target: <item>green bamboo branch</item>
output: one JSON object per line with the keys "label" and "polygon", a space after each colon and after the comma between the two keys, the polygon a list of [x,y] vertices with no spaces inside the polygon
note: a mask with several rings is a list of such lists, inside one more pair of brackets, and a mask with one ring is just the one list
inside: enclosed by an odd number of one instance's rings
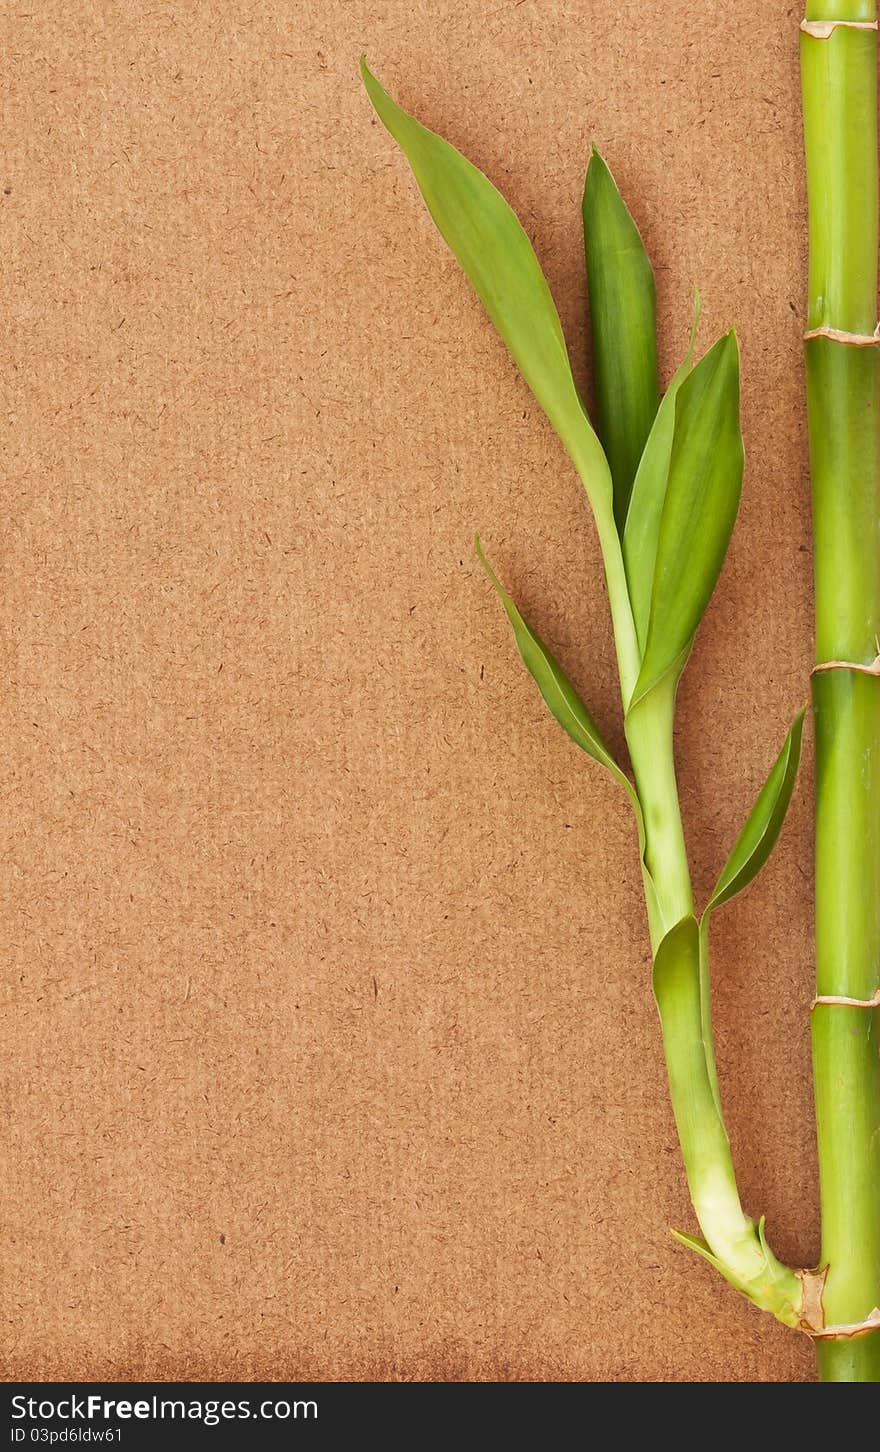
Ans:
{"label": "green bamboo branch", "polygon": [[599,397],[599,434],[594,430],[576,388],[559,318],[530,242],[510,208],[490,182],[450,145],[400,109],[363,64],[363,80],[378,116],[405,152],[432,217],[469,277],[530,387],[565,445],[585,488],[596,525],[605,566],[632,780],[615,761],[571,680],[526,620],[478,546],[479,555],[504,606],[522,657],[552,714],[581,749],[623,785],[635,812],[654,968],[653,986],[660,1017],[672,1104],[694,1209],[704,1238],[678,1234],[753,1302],[793,1327],[806,1315],[803,1275],[780,1264],[768,1246],[762,1219],[754,1222],[741,1207],[722,1110],[711,1028],[708,952],[708,914],[751,882],[778,837],[793,787],[800,747],[801,718],[797,719],[737,841],[701,921],[696,918],[673,759],[676,688],[723,564],[738,505],[744,465],[739,420],[739,358],[735,335],[727,333],[694,365],[693,332],[685,359],[660,402],[657,380],[653,274],[642,241],[606,165],[594,151],[588,170],[583,209],[592,319],[593,362]]}

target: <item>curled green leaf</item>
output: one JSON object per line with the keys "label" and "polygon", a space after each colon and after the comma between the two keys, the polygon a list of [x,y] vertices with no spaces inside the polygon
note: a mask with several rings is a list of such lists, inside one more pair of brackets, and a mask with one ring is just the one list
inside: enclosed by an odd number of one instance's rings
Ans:
{"label": "curled green leaf", "polygon": [[650,921],[658,921],[660,915],[654,882],[645,860],[645,831],[643,811],[636,790],[607,747],[590,712],[567,675],[538,635],[527,622],[487,559],[477,534],[474,541],[477,555],[500,599],[512,628],[519,652],[552,715],[579,747],[609,771],[626,792],[636,817],[643,882]]}
{"label": "curled green leaf", "polygon": [[720,574],[738,508],[744,460],[739,421],[739,358],[734,332],[721,337],[679,386],[675,406],[675,421],[667,487],[660,522],[644,659],[629,705],[634,705],[670,672],[681,673],[698,626]]}
{"label": "curled green leaf", "polygon": [[712,1032],[709,961],[709,929],[712,912],[750,884],[770,855],[783,825],[795,784],[800,757],[804,718],[804,710],[798,713],[714,888],[699,924],[701,1021],[708,1071],[718,1109],[720,1114],[720,1098]]}
{"label": "curled green leaf", "polygon": [[686,1165],[698,1165],[705,1134],[726,1145],[726,1134],[721,1113],[714,1057],[704,1035],[706,1025],[703,1009],[703,977],[701,955],[700,927],[693,914],[687,914],[665,935],[657,948],[654,958],[652,985],[661,1021],[674,1110]]}
{"label": "curled green leaf", "polygon": [[523,616],[486,557],[479,538],[475,535],[475,547],[480,560],[501,601],[510,622],[520,654],[551,713],[575,743],[590,756],[604,766],[632,792],[631,785],[604,742],[594,719],[565,672]]}
{"label": "curled green leaf", "polygon": [[660,402],[655,321],[655,287],[652,267],[637,227],[604,160],[594,147],[588,164],[582,206],[592,342],[594,381],[600,436],[612,473],[615,517],[622,533],[637,468]]}
{"label": "curled green leaf", "polygon": [[728,901],[751,883],[772,852],[784,822],[794,789],[800,757],[805,712],[798,713],[713,890],[706,909],[706,915],[718,906]]}

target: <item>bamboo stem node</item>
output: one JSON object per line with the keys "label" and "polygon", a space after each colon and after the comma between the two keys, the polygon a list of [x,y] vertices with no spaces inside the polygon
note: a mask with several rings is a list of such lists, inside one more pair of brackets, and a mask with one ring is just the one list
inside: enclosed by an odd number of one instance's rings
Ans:
{"label": "bamboo stem node", "polygon": [[869,664],[839,660],[834,660],[818,663],[812,669],[811,674],[816,674],[830,670],[847,670],[876,677],[880,675],[880,654]]}
{"label": "bamboo stem node", "polygon": [[842,995],[818,995],[811,1001],[811,1010],[822,1005],[836,1005],[869,1009],[880,1008],[880,987],[878,987],[870,999],[860,999]]}
{"label": "bamboo stem node", "polygon": [[878,21],[852,21],[839,19],[835,20],[811,20],[803,19],[800,24],[800,29],[804,34],[817,39],[829,39],[835,29],[839,27],[858,30],[877,31],[878,27]]}
{"label": "bamboo stem node", "polygon": [[807,331],[804,335],[804,340],[808,342],[813,339],[822,338],[848,346],[857,347],[868,347],[880,345],[880,323],[878,323],[873,333],[869,334],[855,333],[825,325]]}
{"label": "bamboo stem node", "polygon": [[826,1326],[818,1329],[814,1328],[802,1327],[806,1334],[815,1340],[838,1339],[849,1339],[875,1331],[880,1330],[880,1307],[875,1307],[866,1319],[859,1322]]}

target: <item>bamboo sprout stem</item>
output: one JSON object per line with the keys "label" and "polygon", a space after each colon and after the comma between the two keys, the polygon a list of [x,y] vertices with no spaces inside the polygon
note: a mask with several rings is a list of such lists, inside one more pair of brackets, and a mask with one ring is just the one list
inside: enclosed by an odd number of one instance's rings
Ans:
{"label": "bamboo sprout stem", "polygon": [[693,895],[680,812],[674,760],[673,729],[676,682],[672,674],[627,714],[626,734],[645,826],[645,868],[651,882],[647,897],[652,949],[658,964],[669,941],[676,940],[669,964],[664,961],[662,991],[655,972],[655,992],[660,1016],[671,1101],[692,1203],[714,1265],[756,1303],[791,1325],[798,1323],[803,1290],[797,1275],[775,1259],[760,1230],[742,1208],[718,1091],[708,994],[708,975],[703,955],[709,948],[693,915]]}

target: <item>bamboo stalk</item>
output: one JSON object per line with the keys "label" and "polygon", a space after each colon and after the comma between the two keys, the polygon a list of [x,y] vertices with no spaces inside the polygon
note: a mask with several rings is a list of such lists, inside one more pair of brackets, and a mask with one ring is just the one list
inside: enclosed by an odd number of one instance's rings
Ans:
{"label": "bamboo stalk", "polygon": [[[801,42],[804,121],[810,220],[809,306],[806,363],[814,522],[817,661],[869,665],[877,655],[880,630],[880,349],[875,344],[878,226],[876,0],[816,0],[808,6]],[[880,978],[880,678],[846,665],[813,673],[813,700],[816,736],[816,886],[817,998],[873,999]],[[818,1001],[811,1016],[822,1214],[822,1265],[828,1268],[822,1303],[826,1326],[859,1325],[880,1303],[880,1013],[876,1008]],[[817,1339],[820,1376],[827,1381],[880,1381],[880,1330],[853,1335]]]}
{"label": "bamboo stalk", "polygon": [[593,153],[583,201],[596,371],[602,381],[602,440],[596,435],[578,394],[559,317],[533,249],[514,213],[488,179],[451,146],[397,106],[363,64],[364,80],[378,115],[406,153],[433,219],[457,257],[576,466],[593,511],[603,556],[619,669],[625,731],[635,783],[617,763],[571,680],[523,615],[477,543],[477,551],[509,619],[520,654],[551,713],[581,750],[611,773],[630,799],[637,827],[654,965],[652,983],[661,1023],[671,1098],[692,1200],[704,1238],[673,1232],[751,1300],[790,1326],[811,1325],[804,1276],[778,1262],[766,1240],[763,1217],[756,1222],[741,1207],[723,1115],[711,1030],[708,951],[710,915],[754,880],[779,835],[794,785],[804,713],[798,713],[698,920],[694,904],[676,784],[673,737],[676,689],[722,566],[739,503],[744,459],[739,416],[739,352],[734,332],[723,334],[696,364],[693,357],[698,305],[685,358],[658,403],[653,275],[644,245],[604,162]]}

